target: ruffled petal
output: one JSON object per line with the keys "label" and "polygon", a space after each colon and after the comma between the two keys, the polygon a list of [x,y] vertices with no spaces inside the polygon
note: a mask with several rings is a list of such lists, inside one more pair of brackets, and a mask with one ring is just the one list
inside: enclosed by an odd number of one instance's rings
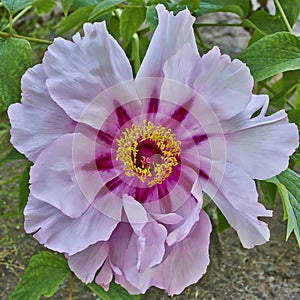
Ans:
{"label": "ruffled petal", "polygon": [[[259,220],[258,217],[268,217],[272,216],[272,211],[266,210],[264,206],[258,202],[258,196],[254,180],[240,168],[239,168],[231,163],[226,163],[224,171],[222,162],[218,172],[215,167],[214,173],[210,174],[210,178],[208,179],[203,178],[203,189],[212,199],[222,212],[230,224],[237,232],[242,244],[246,248],[250,248],[264,243],[269,240],[270,234],[267,224]],[[219,178],[222,178],[221,183]]]}
{"label": "ruffled petal", "polygon": [[106,291],[108,291],[110,284],[110,283],[113,278],[113,273],[109,263],[109,260],[106,260],[100,271],[96,277],[95,280],[95,282],[99,285]]}
{"label": "ruffled petal", "polygon": [[26,155],[26,157],[32,161],[36,160],[41,151],[45,149],[49,144],[59,137],[65,134],[74,132],[76,124],[73,120],[69,118],[66,114],[50,97],[45,83],[47,79],[41,64],[27,70],[22,79],[22,104],[14,104],[9,107],[8,112],[12,128],[11,129],[11,142],[17,150]]}
{"label": "ruffled petal", "polygon": [[[35,197],[52,205],[60,210],[65,214],[71,217],[79,217],[94,201],[100,190],[106,183],[117,175],[118,168],[115,168],[111,162],[111,149],[107,145],[91,139],[79,133],[65,135],[59,138],[40,154],[35,164],[31,169],[30,176],[30,190]],[[109,193],[108,188],[105,193]]]}
{"label": "ruffled petal", "polygon": [[29,199],[24,211],[25,221],[25,229],[27,233],[34,233],[34,237],[42,244],[46,247],[55,251],[62,252],[72,255],[85,249],[89,246],[99,241],[107,241],[116,227],[118,223],[116,220],[109,218],[101,213],[91,205],[80,218],[71,218],[62,213],[60,210],[30,195]]}
{"label": "ruffled petal", "polygon": [[86,283],[92,282],[98,269],[101,267],[108,255],[109,251],[108,242],[99,242],[95,244],[90,246],[82,251],[68,257],[68,263],[70,268],[80,280]]}
{"label": "ruffled petal", "polygon": [[163,5],[157,5],[158,21],[158,27],[154,33],[146,54],[136,77],[163,77],[162,67],[166,60],[182,48],[185,44],[189,43],[196,54],[198,52],[194,36],[192,24],[195,20],[187,9],[180,12],[175,16],[171,13],[167,11]]}
{"label": "ruffled petal", "polygon": [[167,231],[164,226],[149,218],[147,213],[143,206],[131,197],[124,195],[123,198],[123,204],[125,213],[132,228],[135,234],[132,236],[126,252],[125,265],[128,257],[133,256],[136,261],[136,267],[141,271],[152,267],[161,262],[165,252],[165,242],[167,235]]}
{"label": "ruffled petal", "polygon": [[[211,224],[209,219],[205,212],[201,210],[200,218],[188,236],[180,242],[170,247],[167,247],[167,252],[163,261],[157,266],[142,273],[139,272],[132,267],[132,268],[125,269],[125,276],[129,282],[143,293],[151,286],[155,286],[166,290],[169,295],[179,294],[189,285],[198,281],[206,271],[206,269],[209,263],[209,255],[208,251],[209,247],[209,238],[211,230]],[[128,264],[131,264],[128,259]]]}
{"label": "ruffled petal", "polygon": [[108,33],[104,22],[101,23],[85,24],[83,29],[85,36],[81,38],[79,33],[73,36],[73,42],[60,38],[55,39],[53,44],[48,48],[43,61],[43,66],[47,75],[47,86],[51,96],[66,112],[70,116],[75,120],[79,120],[81,115],[90,101],[103,91],[112,86],[121,82],[133,79],[132,70],[129,62],[124,52],[118,44]]}
{"label": "ruffled petal", "polygon": [[[299,145],[299,139],[298,130],[295,124],[288,123],[288,119],[286,114],[283,110],[277,112],[270,116],[264,116],[264,112],[268,102],[267,96],[254,96],[247,109],[242,113],[231,119],[222,123],[225,136],[228,156],[228,160],[242,167],[252,178],[259,179],[265,179],[277,175],[288,167],[289,157]],[[263,110],[259,116],[249,119],[253,113],[261,107]]]}
{"label": "ruffled petal", "polygon": [[[202,57],[194,53],[194,49],[189,45],[185,45],[176,55],[171,57],[164,65],[163,69],[165,77],[185,84],[198,93],[206,100],[220,120],[227,119],[235,115],[244,109],[250,101],[252,93],[253,83],[253,79],[247,66],[239,60],[231,60],[228,55],[221,55],[219,48],[215,47]],[[200,114],[197,119],[202,119],[203,114]]]}

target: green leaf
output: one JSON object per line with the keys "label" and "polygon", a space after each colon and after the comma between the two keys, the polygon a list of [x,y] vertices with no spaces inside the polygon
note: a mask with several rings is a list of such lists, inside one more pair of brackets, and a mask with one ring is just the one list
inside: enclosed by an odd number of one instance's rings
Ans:
{"label": "green leaf", "polygon": [[12,148],[11,151],[6,154],[7,155],[3,157],[0,161],[0,166],[7,163],[11,161],[18,160],[26,160],[26,157],[15,149],[16,148]]}
{"label": "green leaf", "polygon": [[283,202],[284,212],[284,219],[288,220],[286,236],[286,239],[288,239],[293,230],[300,248],[300,176],[295,172],[289,169],[287,169],[275,177],[271,178],[265,181],[276,184],[281,197]]}
{"label": "green leaf", "polygon": [[250,28],[257,29],[261,34],[266,35],[272,34],[277,32],[284,31],[285,27],[282,22],[280,17],[278,16],[273,16],[264,11],[258,11],[253,14],[247,19],[243,20],[243,25]]}
{"label": "green leaf", "polygon": [[112,16],[107,22],[107,28],[110,34],[117,40],[119,40],[120,36],[119,25],[119,20],[116,16]]}
{"label": "green leaf", "polygon": [[68,14],[68,12],[70,8],[73,3],[73,0],[61,0],[60,3],[61,1],[62,8],[65,16],[69,15]]}
{"label": "green leaf", "polygon": [[296,90],[296,94],[294,99],[293,104],[296,109],[300,109],[300,82],[297,86]]}
{"label": "green leaf", "polygon": [[30,260],[29,264],[19,284],[10,296],[8,300],[37,300],[43,295],[46,297],[51,297],[56,291],[59,286],[69,273],[69,269],[66,260],[60,257],[49,252],[43,251],[38,254],[33,256]]}
{"label": "green leaf", "polygon": [[59,31],[59,35],[61,35],[67,32],[72,29],[76,28],[80,28],[89,18],[89,16],[95,7],[97,5],[92,5],[88,6],[85,6],[78,9],[68,16],[59,24],[58,28],[60,29]]}
{"label": "green leaf", "polygon": [[110,286],[108,292],[104,291],[103,288],[98,285],[94,282],[86,285],[96,294],[96,295],[100,297],[101,300],[137,300],[141,299],[142,295],[130,295],[124,288],[117,284],[113,281],[111,281]]}
{"label": "green leaf", "polygon": [[217,209],[217,233],[221,233],[222,232],[228,228],[230,227],[230,226],[227,220],[219,209],[218,207]]}
{"label": "green leaf", "polygon": [[11,14],[13,14],[20,10],[25,8],[31,5],[32,5],[33,2],[35,2],[35,0],[2,0],[2,2],[4,6],[10,13]]}
{"label": "green leaf", "polygon": [[56,2],[53,0],[47,0],[49,1],[41,0],[36,0],[33,4],[36,10],[38,15],[45,13],[47,14],[51,12],[54,7],[56,6]]}
{"label": "green leaf", "polygon": [[299,17],[300,13],[300,1],[296,0],[279,0],[280,3],[291,26],[293,26]]}
{"label": "green leaf", "polygon": [[20,179],[19,192],[19,213],[22,214],[25,207],[27,203],[29,194],[30,193],[29,186],[29,181],[30,175],[29,177],[30,168],[32,164],[30,161],[26,166],[24,170],[21,175]]}
{"label": "green leaf", "polygon": [[204,15],[209,13],[218,12],[231,12],[236,14],[243,18],[248,14],[249,8],[249,1],[241,0],[217,0],[219,1],[213,0],[201,0],[200,7],[200,9],[195,12],[195,15],[198,16]]}
{"label": "green leaf", "polygon": [[266,202],[273,208],[275,203],[277,191],[277,186],[274,184],[269,182],[263,181],[259,181],[260,187],[264,195]]}
{"label": "green leaf", "polygon": [[181,0],[176,4],[176,8],[178,6],[182,6],[183,8],[188,7],[189,10],[193,12],[194,11],[198,9],[199,9],[200,5],[200,0]]}
{"label": "green leaf", "polygon": [[104,0],[73,0],[73,4],[74,10],[76,10],[81,7],[92,5],[96,4]]}
{"label": "green leaf", "polygon": [[19,101],[21,97],[21,85],[20,81],[22,76],[27,69],[31,66],[31,55],[32,51],[30,45],[26,40],[13,38],[10,38],[4,41],[0,41],[0,101],[4,107],[8,107],[12,103]]}
{"label": "green leaf", "polygon": [[123,48],[126,49],[131,39],[140,27],[145,19],[146,13],[146,8],[144,7],[140,7],[136,8],[132,7],[128,7],[123,10],[123,11],[120,18],[120,32],[121,36],[123,39]]}
{"label": "green leaf", "polygon": [[289,120],[291,123],[295,123],[298,127],[299,131],[300,129],[300,110],[298,109],[294,109],[287,111],[287,112]]}
{"label": "green leaf", "polygon": [[123,0],[104,0],[106,1],[102,1],[96,5],[90,16],[89,20],[92,21],[96,19],[103,14],[104,14],[110,11],[114,10],[115,7],[119,4],[125,1]]}
{"label": "green leaf", "polygon": [[150,26],[150,30],[153,31],[155,30],[158,24],[158,15],[156,10],[155,5],[154,5],[147,7],[146,16],[146,20],[145,18],[146,23]]}
{"label": "green leaf", "polygon": [[282,72],[299,69],[300,67],[300,39],[291,33],[283,32],[279,32],[274,34],[266,36],[250,46],[237,57],[248,65],[256,82],[261,81]]}

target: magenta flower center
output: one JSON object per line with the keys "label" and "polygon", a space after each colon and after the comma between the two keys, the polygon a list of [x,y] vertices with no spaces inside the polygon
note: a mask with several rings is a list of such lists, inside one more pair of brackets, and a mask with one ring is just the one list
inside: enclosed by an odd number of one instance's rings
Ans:
{"label": "magenta flower center", "polygon": [[156,184],[161,184],[171,173],[174,166],[178,165],[178,160],[180,153],[180,141],[177,141],[175,135],[171,129],[167,129],[161,125],[157,126],[151,122],[146,120],[139,126],[133,124],[130,128],[126,128],[122,133],[122,138],[117,139],[118,147],[116,159],[122,161],[124,165],[124,171],[127,176],[137,176],[142,182],[146,182],[150,187]]}

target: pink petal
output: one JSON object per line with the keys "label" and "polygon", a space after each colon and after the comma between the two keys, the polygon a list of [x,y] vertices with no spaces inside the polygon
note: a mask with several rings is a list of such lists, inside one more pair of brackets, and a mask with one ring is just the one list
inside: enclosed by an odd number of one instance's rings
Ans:
{"label": "pink petal", "polygon": [[186,238],[180,242],[168,248],[168,250],[162,263],[157,266],[142,273],[137,272],[133,267],[125,270],[125,275],[129,282],[143,293],[151,286],[155,286],[166,290],[169,295],[179,294],[188,286],[198,281],[204,274],[209,263],[209,256],[208,252],[209,244],[209,238],[211,230],[210,220],[203,210],[200,214],[200,219]]}
{"label": "pink petal", "polygon": [[[166,61],[163,68],[165,77],[185,84],[201,95],[208,103],[214,112],[221,120],[230,118],[244,109],[250,101],[252,92],[253,82],[249,69],[245,64],[238,60],[231,61],[229,55],[221,55],[218,47],[215,47],[201,58],[194,51],[190,45],[185,45],[177,54]],[[198,118],[201,119],[203,115],[198,115]]]}
{"label": "pink petal", "polygon": [[27,233],[35,233],[34,236],[40,243],[45,245],[48,248],[60,252],[64,252],[70,255],[72,255],[85,249],[89,246],[99,241],[107,241],[119,222],[110,218],[109,218],[102,214],[91,205],[80,218],[71,218],[62,213],[60,210],[44,202],[37,199],[30,195],[29,199],[24,211],[25,219],[25,229]]}
{"label": "pink petal", "polygon": [[[35,164],[32,168],[30,174],[31,191],[34,196],[39,199],[46,202],[59,209],[65,214],[71,217],[79,217],[94,201],[98,193],[108,180],[115,177],[117,169],[112,166],[108,169],[107,161],[105,166],[103,162],[99,162],[98,159],[103,154],[106,160],[110,160],[110,153],[111,149],[106,145],[93,140],[79,133],[74,134],[68,134],[59,138],[40,154]],[[109,193],[108,188],[105,193]]]}
{"label": "pink petal", "polygon": [[196,222],[198,222],[202,204],[202,200],[200,203],[193,198],[192,197],[181,206],[176,212],[176,213],[180,215],[183,219],[182,223],[169,233],[166,241],[169,246],[170,246],[176,243],[180,242],[187,237]]}
{"label": "pink petal", "polygon": [[85,24],[83,29],[85,36],[81,38],[79,33],[73,36],[74,43],[61,38],[55,39],[53,44],[48,48],[43,61],[43,66],[48,77],[47,84],[51,97],[75,120],[79,120],[81,115],[85,110],[90,101],[103,91],[108,88],[118,83],[132,79],[132,72],[130,64],[124,52],[118,44],[108,33],[104,22],[101,23]]}
{"label": "pink petal", "polygon": [[265,179],[277,175],[288,167],[289,157],[299,145],[299,137],[297,127],[293,124],[289,124],[286,113],[282,110],[270,116],[264,116],[263,112],[258,116],[251,119],[249,118],[258,108],[254,103],[259,103],[261,107],[269,102],[266,96],[254,96],[246,111],[227,121],[223,122],[224,133],[226,136],[226,141],[228,157],[228,161],[240,166],[253,178],[260,179]]}
{"label": "pink petal", "polygon": [[[203,179],[203,189],[212,199],[222,212],[230,224],[237,232],[242,244],[246,248],[250,248],[264,243],[269,240],[270,235],[268,225],[257,218],[260,217],[268,217],[272,216],[272,212],[266,209],[262,204],[258,203],[258,195],[256,189],[255,182],[241,169],[231,163],[226,163],[224,173],[221,166],[219,172],[214,172],[208,180]],[[222,178],[221,182],[218,178]]]}
{"label": "pink petal", "polygon": [[12,127],[11,132],[11,141],[18,151],[25,154],[30,160],[35,161],[42,150],[46,148],[53,141],[64,134],[74,132],[76,123],[69,118],[66,114],[51,98],[45,84],[47,78],[41,65],[39,64],[27,70],[25,74],[22,78],[22,89],[23,93],[22,104],[14,104],[9,107],[8,113]]}
{"label": "pink petal", "polygon": [[70,268],[80,280],[86,283],[92,282],[98,269],[101,267],[108,255],[109,250],[107,242],[99,242],[90,246],[82,251],[68,257],[68,263]]}
{"label": "pink petal", "polygon": [[[160,263],[164,255],[165,251],[165,246],[164,246],[167,235],[167,230],[163,225],[159,224],[155,221],[150,219],[146,211],[143,206],[131,197],[123,195],[123,204],[125,213],[132,228],[135,234],[132,237],[129,243],[128,248],[126,252],[127,257],[133,255],[136,260],[136,265],[139,270],[144,270],[155,265]],[[125,259],[125,265],[127,260]]]}
{"label": "pink petal", "polygon": [[106,260],[100,271],[96,277],[95,280],[95,282],[99,285],[106,291],[108,291],[110,284],[110,283],[113,278],[113,273],[108,260]]}
{"label": "pink petal", "polygon": [[167,11],[163,5],[157,5],[158,21],[158,27],[154,33],[147,51],[141,66],[137,75],[137,77],[163,77],[162,69],[164,62],[182,48],[185,44],[189,43],[197,54],[197,47],[195,41],[192,25],[195,19],[192,17],[187,9],[180,12],[175,16]]}

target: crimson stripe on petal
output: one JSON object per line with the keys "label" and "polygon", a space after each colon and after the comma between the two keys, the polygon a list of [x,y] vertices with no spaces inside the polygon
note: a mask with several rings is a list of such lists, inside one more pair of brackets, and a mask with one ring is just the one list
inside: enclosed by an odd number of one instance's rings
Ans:
{"label": "crimson stripe on petal", "polygon": [[206,180],[210,178],[209,177],[203,170],[199,170],[199,176],[206,179]]}
{"label": "crimson stripe on petal", "polygon": [[112,145],[114,138],[109,134],[101,130],[99,130],[97,136],[101,141],[103,141],[109,145]]}
{"label": "crimson stripe on petal", "polygon": [[97,169],[98,171],[102,171],[107,170],[113,168],[112,160],[111,159],[111,155],[107,155],[96,158],[95,162],[96,162]]}
{"label": "crimson stripe on petal", "polygon": [[192,98],[185,103],[184,102],[183,106],[179,106],[172,115],[171,117],[179,122],[183,121],[188,114],[189,112],[189,110],[192,105]]}
{"label": "crimson stripe on petal", "polygon": [[127,112],[124,108],[123,106],[119,105],[116,110],[116,114],[118,119],[119,125],[121,127],[131,119]]}
{"label": "crimson stripe on petal", "polygon": [[159,100],[160,99],[155,98],[151,98],[149,102],[148,110],[147,113],[152,113],[156,114],[158,112]]}
{"label": "crimson stripe on petal", "polygon": [[208,138],[207,134],[199,134],[201,135],[197,135],[193,137],[194,143],[197,144],[198,144],[208,139]]}
{"label": "crimson stripe on petal", "polygon": [[120,179],[120,177],[118,176],[114,178],[110,181],[106,183],[107,188],[111,191],[112,191],[124,182]]}

